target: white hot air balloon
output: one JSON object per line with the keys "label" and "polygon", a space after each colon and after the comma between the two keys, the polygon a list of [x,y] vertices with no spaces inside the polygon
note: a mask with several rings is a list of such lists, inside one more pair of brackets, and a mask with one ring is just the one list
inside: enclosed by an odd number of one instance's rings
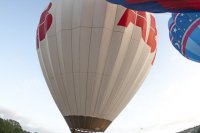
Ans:
{"label": "white hot air balloon", "polygon": [[72,133],[77,131],[92,132],[104,132],[111,123],[124,108],[132,98],[144,80],[152,66],[156,51],[156,40],[157,32],[154,18],[150,13],[133,11],[120,6],[108,3],[104,0],[53,0],[42,14],[37,32],[37,50],[42,70],[50,91],[59,109],[67,122]]}

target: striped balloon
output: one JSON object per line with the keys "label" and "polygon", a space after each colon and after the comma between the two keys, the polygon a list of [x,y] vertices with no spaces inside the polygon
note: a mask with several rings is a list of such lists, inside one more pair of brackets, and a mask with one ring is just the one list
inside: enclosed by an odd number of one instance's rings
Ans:
{"label": "striped balloon", "polygon": [[169,21],[169,33],[170,39],[173,45],[182,55],[191,60],[198,62],[200,62],[200,36],[199,38],[200,32],[200,13],[175,13],[177,14],[172,14],[172,16]]}
{"label": "striped balloon", "polygon": [[37,50],[42,70],[50,91],[56,103],[67,123],[72,133],[79,131],[86,132],[104,132],[111,123],[125,107],[129,102],[137,91],[143,82],[151,68],[155,58],[157,41],[157,31],[154,17],[150,13],[144,12],[133,11],[117,5],[111,4],[103,0],[53,0],[42,14],[37,32]]}

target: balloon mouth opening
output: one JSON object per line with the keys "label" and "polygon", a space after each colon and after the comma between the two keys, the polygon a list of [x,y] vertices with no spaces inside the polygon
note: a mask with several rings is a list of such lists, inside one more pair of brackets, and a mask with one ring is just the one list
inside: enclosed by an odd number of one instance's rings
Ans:
{"label": "balloon mouth opening", "polygon": [[93,131],[85,129],[70,129],[72,133],[89,133],[94,132],[103,133],[105,131],[100,131],[99,127],[98,129],[97,127],[96,131],[91,130]]}
{"label": "balloon mouth opening", "polygon": [[66,116],[64,117],[72,133],[83,133],[100,132],[104,132],[108,127],[111,123],[112,121],[104,119],[88,116]]}

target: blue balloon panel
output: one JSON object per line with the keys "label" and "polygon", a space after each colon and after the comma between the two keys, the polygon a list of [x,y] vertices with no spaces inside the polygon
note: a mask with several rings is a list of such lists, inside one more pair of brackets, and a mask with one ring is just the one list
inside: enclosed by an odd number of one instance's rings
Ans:
{"label": "blue balloon panel", "polygon": [[173,45],[182,55],[191,60],[198,62],[200,62],[200,13],[173,13],[171,18],[170,18],[168,26],[169,26],[169,36],[171,41]]}

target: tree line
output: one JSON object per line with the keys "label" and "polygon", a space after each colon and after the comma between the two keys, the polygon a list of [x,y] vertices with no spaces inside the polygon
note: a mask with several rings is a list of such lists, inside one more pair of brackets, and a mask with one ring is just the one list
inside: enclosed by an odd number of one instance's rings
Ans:
{"label": "tree line", "polygon": [[183,131],[177,133],[200,133],[200,126],[195,126],[195,127],[187,129]]}
{"label": "tree line", "polygon": [[0,119],[0,133],[32,133],[30,132],[22,129],[22,128],[19,122],[18,122],[14,120],[9,119],[5,120],[1,118]]}

